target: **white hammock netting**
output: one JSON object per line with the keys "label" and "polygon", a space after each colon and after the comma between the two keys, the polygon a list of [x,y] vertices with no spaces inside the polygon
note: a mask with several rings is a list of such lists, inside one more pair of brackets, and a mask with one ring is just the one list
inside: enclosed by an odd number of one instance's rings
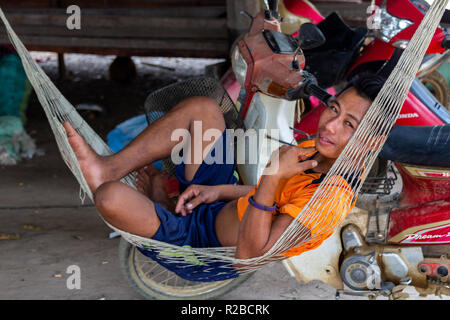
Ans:
{"label": "white hammock netting", "polygon": [[[123,238],[140,248],[149,248],[167,264],[176,263],[179,268],[188,268],[190,273],[196,273],[196,266],[203,266],[199,272],[203,274],[196,279],[204,282],[210,280],[209,271],[226,274],[233,270],[239,273],[253,271],[268,263],[286,258],[283,253],[299,245],[298,240],[307,234],[306,226],[312,228],[311,236],[303,241],[314,241],[325,234],[330,235],[343,220],[350,209],[369,171],[395,122],[426,51],[446,7],[448,0],[435,0],[402,55],[400,59],[362,121],[354,135],[310,200],[271,249],[262,256],[249,259],[238,259],[234,257],[235,247],[213,248],[199,248],[181,247],[134,235],[118,229],[106,222],[109,227],[120,233]],[[112,152],[105,142],[93,131],[60,92],[34,60],[9,24],[1,8],[0,16],[4,23],[11,41],[20,56],[27,75],[46,114],[62,156],[79,183],[83,191],[92,200],[93,196],[84,179],[76,158],[68,142],[62,122],[69,121],[99,155],[111,155]],[[128,185],[135,187],[134,180],[135,175],[132,173],[120,180]],[[343,197],[332,197],[337,191],[349,189],[349,183],[353,188],[353,192],[345,192]],[[346,180],[341,177],[351,177]],[[232,267],[238,263],[238,268]]]}

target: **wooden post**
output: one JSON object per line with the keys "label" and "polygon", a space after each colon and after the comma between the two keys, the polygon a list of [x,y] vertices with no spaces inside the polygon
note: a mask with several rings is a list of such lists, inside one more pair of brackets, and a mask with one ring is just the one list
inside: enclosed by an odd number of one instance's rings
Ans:
{"label": "wooden post", "polygon": [[66,76],[66,69],[64,57],[64,53],[58,53],[58,64],[59,78],[60,80],[64,80]]}
{"label": "wooden post", "polygon": [[254,16],[263,8],[262,1],[258,0],[227,0],[227,25],[228,27],[230,44],[232,44],[237,37],[241,34],[247,31],[251,23],[251,19],[245,15],[240,14],[241,11],[246,11],[253,16]]}

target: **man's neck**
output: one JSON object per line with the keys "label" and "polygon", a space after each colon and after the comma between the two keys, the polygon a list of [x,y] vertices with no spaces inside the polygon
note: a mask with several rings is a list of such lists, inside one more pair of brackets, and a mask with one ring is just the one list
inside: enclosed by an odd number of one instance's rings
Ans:
{"label": "man's neck", "polygon": [[312,169],[316,172],[325,174],[329,171],[336,160],[337,159],[333,159],[327,158],[322,155],[318,152],[317,152],[315,156],[312,158],[318,162],[318,165]]}

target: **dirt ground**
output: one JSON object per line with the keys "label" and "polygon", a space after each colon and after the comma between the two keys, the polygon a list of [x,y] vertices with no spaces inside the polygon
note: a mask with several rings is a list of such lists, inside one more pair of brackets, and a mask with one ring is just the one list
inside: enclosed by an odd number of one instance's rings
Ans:
{"label": "dirt ground", "polygon": [[[117,253],[119,238],[109,239],[110,230],[99,217],[94,207],[89,202],[81,207],[78,184],[64,164],[57,150],[56,145],[36,96],[32,94],[29,104],[27,130],[43,154],[22,162],[15,166],[0,166],[0,234],[9,234],[18,238],[0,242],[0,300],[41,299],[110,300],[125,299],[143,299],[126,281],[119,268]],[[105,107],[106,115],[89,119],[89,123],[103,137],[119,123],[142,112],[143,103],[150,92],[170,83],[202,73],[205,65],[217,62],[217,60],[174,59],[164,58],[135,58],[139,76],[131,83],[119,84],[109,80],[108,67],[113,58],[88,55],[66,55],[68,77],[62,81],[58,80],[56,55],[39,54],[40,64],[68,100],[74,105],[81,103],[94,103]],[[317,299],[334,299],[335,290],[319,281],[300,283],[290,276],[282,264],[273,264],[262,269],[240,287],[222,297],[227,300],[266,299],[292,299],[296,300]],[[81,289],[68,290],[66,283],[68,276],[67,268],[72,265],[79,265],[81,273]],[[145,62],[175,68],[171,70],[149,66]],[[414,290],[409,290],[413,299],[418,298]],[[360,299],[356,297],[345,296],[341,299]],[[428,299],[440,299],[433,296]]]}

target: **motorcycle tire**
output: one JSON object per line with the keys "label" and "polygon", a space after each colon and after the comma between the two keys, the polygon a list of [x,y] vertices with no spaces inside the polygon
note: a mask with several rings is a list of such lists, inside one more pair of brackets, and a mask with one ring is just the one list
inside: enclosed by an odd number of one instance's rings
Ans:
{"label": "motorcycle tire", "polygon": [[437,100],[450,112],[449,102],[450,94],[450,88],[446,79],[442,74],[435,70],[423,77],[420,81],[427,87],[431,86],[431,91]]}
{"label": "motorcycle tire", "polygon": [[237,278],[222,281],[212,282],[197,282],[185,280],[179,277],[174,273],[166,269],[151,259],[142,254],[136,247],[125,240],[121,238],[118,251],[120,268],[125,277],[137,292],[147,299],[156,300],[197,300],[216,299],[234,289],[251,277],[253,273],[249,273],[243,274]]}

